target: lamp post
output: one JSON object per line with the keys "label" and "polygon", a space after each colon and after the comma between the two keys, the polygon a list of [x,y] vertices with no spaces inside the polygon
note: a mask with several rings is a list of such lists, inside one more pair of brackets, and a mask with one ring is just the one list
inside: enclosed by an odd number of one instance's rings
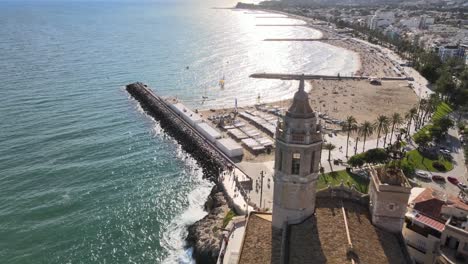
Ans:
{"label": "lamp post", "polygon": [[261,190],[260,191],[260,210],[262,207],[262,203],[263,187],[263,183],[264,173],[263,169],[260,173],[261,184],[260,185]]}

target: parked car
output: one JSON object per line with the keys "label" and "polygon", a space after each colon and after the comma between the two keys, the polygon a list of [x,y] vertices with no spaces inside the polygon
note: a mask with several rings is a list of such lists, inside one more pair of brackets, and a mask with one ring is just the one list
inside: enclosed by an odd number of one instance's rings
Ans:
{"label": "parked car", "polygon": [[439,151],[444,154],[451,154],[451,151],[445,148],[440,148],[440,150]]}
{"label": "parked car", "polygon": [[416,176],[417,176],[424,179],[431,179],[431,178],[428,173],[421,171],[417,171],[415,172]]}
{"label": "parked car", "polygon": [[467,185],[460,182],[456,185],[460,188],[460,189],[466,192],[467,190],[468,192],[468,186]]}
{"label": "parked car", "polygon": [[448,176],[447,179],[449,182],[455,185],[456,185],[460,182],[459,181],[458,179],[454,177]]}
{"label": "parked car", "polygon": [[433,181],[446,182],[446,180],[443,176],[437,175],[433,175],[432,178]]}

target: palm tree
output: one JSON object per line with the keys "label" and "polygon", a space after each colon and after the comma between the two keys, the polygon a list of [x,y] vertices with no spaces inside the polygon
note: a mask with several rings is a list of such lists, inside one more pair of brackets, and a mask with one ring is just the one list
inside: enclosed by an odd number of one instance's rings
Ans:
{"label": "palm tree", "polygon": [[391,118],[392,127],[391,132],[391,134],[389,142],[390,146],[392,144],[392,140],[395,127],[396,125],[397,127],[403,124],[403,120],[400,114],[398,113],[394,113]]}
{"label": "palm tree", "polygon": [[342,127],[344,131],[347,131],[347,140],[346,153],[346,157],[348,157],[348,150],[350,133],[357,130],[357,122],[354,116],[348,116],[345,121]]}
{"label": "palm tree", "polygon": [[323,148],[329,151],[328,160],[329,162],[331,159],[331,151],[335,149],[337,147],[331,143],[327,143],[323,145]]}
{"label": "palm tree", "polygon": [[409,110],[409,111],[405,116],[406,119],[408,123],[407,124],[407,130],[408,136],[410,133],[411,125],[412,121],[416,115],[417,113],[417,109],[414,107]]}
{"label": "palm tree", "polygon": [[365,145],[367,136],[368,136],[372,135],[374,131],[374,127],[372,123],[368,121],[365,121],[359,128],[359,135],[363,137],[363,153],[365,150]]}
{"label": "palm tree", "polygon": [[421,126],[421,122],[424,112],[425,112],[428,105],[428,101],[425,99],[421,99],[419,103],[419,104],[418,110],[415,118],[415,125],[418,130]]}
{"label": "palm tree", "polygon": [[422,123],[424,123],[427,117],[431,115],[435,111],[437,107],[440,103],[440,99],[437,94],[433,93],[435,94],[431,94],[428,101],[427,102],[426,110],[424,114],[422,119]]}
{"label": "palm tree", "polygon": [[385,133],[384,139],[384,143],[383,147],[385,148],[388,134],[390,131],[390,125],[391,121],[389,117],[386,121],[382,130],[383,133]]}
{"label": "palm tree", "polygon": [[389,119],[387,116],[383,115],[379,115],[376,122],[375,122],[373,126],[377,129],[377,134],[378,132],[377,139],[377,143],[376,147],[378,148],[380,137],[382,131],[388,130],[389,120]]}

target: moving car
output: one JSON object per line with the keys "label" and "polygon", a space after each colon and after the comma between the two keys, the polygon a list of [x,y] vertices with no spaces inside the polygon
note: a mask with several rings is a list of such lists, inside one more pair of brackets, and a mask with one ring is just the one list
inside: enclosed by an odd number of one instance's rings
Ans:
{"label": "moving car", "polygon": [[459,181],[458,179],[454,177],[448,176],[447,179],[449,182],[455,185],[456,185],[460,182]]}
{"label": "moving car", "polygon": [[446,182],[446,180],[443,176],[437,175],[433,175],[432,178],[433,182],[434,181]]}

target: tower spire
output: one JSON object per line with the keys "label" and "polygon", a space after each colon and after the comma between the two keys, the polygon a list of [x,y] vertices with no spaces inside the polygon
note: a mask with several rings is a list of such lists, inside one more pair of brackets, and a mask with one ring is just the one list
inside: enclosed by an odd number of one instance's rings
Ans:
{"label": "tower spire", "polygon": [[315,115],[309,103],[308,96],[307,92],[305,92],[305,87],[304,74],[302,74],[300,78],[299,88],[295,95],[294,95],[292,104],[288,110],[286,114],[286,115],[293,116],[299,118],[309,118],[314,116]]}
{"label": "tower spire", "polygon": [[304,81],[304,74],[302,74],[300,78],[299,91],[304,91],[305,86]]}

